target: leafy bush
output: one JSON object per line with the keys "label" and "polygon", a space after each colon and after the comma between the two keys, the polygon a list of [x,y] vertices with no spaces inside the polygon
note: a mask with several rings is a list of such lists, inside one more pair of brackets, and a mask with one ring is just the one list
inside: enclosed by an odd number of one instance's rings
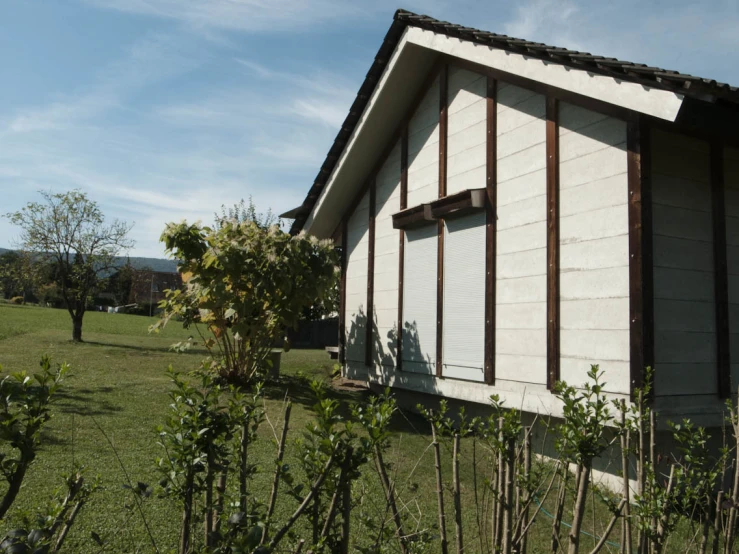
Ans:
{"label": "leafy bush", "polygon": [[[51,406],[63,379],[69,368],[66,363],[53,368],[49,357],[45,356],[40,361],[41,371],[30,377],[25,371],[6,375],[0,383],[0,472],[9,486],[0,502],[0,520],[4,520],[9,510],[15,501],[32,463],[35,459],[40,446],[42,428],[52,417]],[[11,553],[58,553],[76,517],[96,486],[85,484],[82,468],[76,468],[72,473],[64,477],[64,487],[55,493],[51,501],[33,514],[23,514],[21,527],[11,530],[0,542],[0,551]]]}
{"label": "leafy bush", "polygon": [[39,287],[38,293],[40,302],[45,306],[56,308],[64,308],[64,300],[59,290],[59,287],[55,284],[51,283]]}
{"label": "leafy bush", "polygon": [[21,296],[15,296],[10,299],[11,303],[19,305],[21,305],[25,303],[24,298]]}
{"label": "leafy bush", "polygon": [[209,338],[202,337],[204,346],[217,356],[219,374],[228,382],[248,385],[259,378],[266,359],[277,342],[284,343],[285,328],[297,326],[305,310],[327,295],[335,285],[337,257],[331,241],[322,241],[304,234],[293,236],[280,230],[278,226],[263,227],[251,220],[241,221],[235,219],[221,222],[217,229],[195,225],[169,223],[161,238],[170,254],[181,261],[179,268],[186,286],[182,289],[167,291],[166,299],[160,304],[164,310],[164,317],[153,329],[161,328],[173,317],[181,317],[185,328],[200,322],[210,334]]}

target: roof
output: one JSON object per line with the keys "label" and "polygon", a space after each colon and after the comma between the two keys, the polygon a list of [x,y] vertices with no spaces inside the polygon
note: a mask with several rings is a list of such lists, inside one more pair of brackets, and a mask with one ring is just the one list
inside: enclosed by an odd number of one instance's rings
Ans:
{"label": "roof", "polygon": [[289,215],[295,217],[290,233],[297,233],[302,229],[363,113],[388,63],[406,28],[412,26],[469,42],[486,45],[498,49],[594,73],[673,92],[700,99],[718,98],[731,103],[739,104],[739,88],[713,80],[651,66],[616,59],[525,40],[454,24],[400,9],[396,11],[393,21],[346,117],[302,205],[290,211]]}

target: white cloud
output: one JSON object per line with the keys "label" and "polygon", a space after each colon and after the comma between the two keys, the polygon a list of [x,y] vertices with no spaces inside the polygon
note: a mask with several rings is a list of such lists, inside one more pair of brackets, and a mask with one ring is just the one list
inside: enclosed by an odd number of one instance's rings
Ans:
{"label": "white cloud", "polygon": [[563,0],[523,0],[518,3],[512,17],[502,26],[506,33],[517,37],[590,52],[595,54],[658,66],[734,83],[739,82],[739,71],[734,63],[729,63],[723,52],[734,52],[739,45],[739,35],[734,31],[739,25],[739,4],[734,0],[654,0],[648,3],[641,0]]}
{"label": "white cloud", "polygon": [[327,0],[196,0],[85,0],[90,4],[100,7],[135,14],[142,14],[180,21],[194,28],[216,27],[231,30],[264,32],[277,30],[282,31],[298,28],[307,28],[318,23],[340,20],[349,17],[355,17],[365,9],[357,2],[338,2]]}
{"label": "white cloud", "polygon": [[[100,7],[128,13],[154,16],[151,20],[169,32],[149,32],[133,44],[122,58],[90,78],[93,84],[58,95],[46,105],[26,107],[0,116],[0,190],[3,196],[3,212],[18,208],[32,198],[31,190],[84,188],[109,213],[135,222],[136,255],[160,256],[163,250],[157,240],[166,221],[181,219],[211,221],[219,207],[252,196],[260,209],[272,208],[277,213],[300,204],[346,114],[396,5],[385,0],[372,3],[275,0],[86,0]],[[716,52],[733,52],[738,45],[739,12],[734,1],[720,0],[702,3],[624,0],[617,2],[602,0],[522,0],[514,5],[414,0],[408,3],[411,10],[444,19],[525,38],[645,62],[737,82],[739,78],[732,62]],[[335,60],[316,59],[311,65],[301,53],[277,54],[252,48],[250,40],[279,39],[282,32],[301,31],[308,41],[330,40],[318,33],[329,26],[356,26],[364,33],[371,28],[378,40],[359,42],[366,59],[356,67],[339,48],[333,55]],[[0,245],[6,246],[14,231],[0,218]],[[342,61],[348,71],[337,71],[336,60]],[[259,38],[240,36],[259,33]]]}
{"label": "white cloud", "polygon": [[[32,108],[18,113],[7,122],[4,130],[16,133],[25,133],[37,131],[60,130],[98,116],[106,111],[120,107],[127,96],[148,86],[194,69],[198,62],[188,53],[182,38],[160,33],[151,33],[136,41],[130,48],[125,57],[108,65],[87,89],[41,107]],[[0,125],[1,132],[4,125]]]}

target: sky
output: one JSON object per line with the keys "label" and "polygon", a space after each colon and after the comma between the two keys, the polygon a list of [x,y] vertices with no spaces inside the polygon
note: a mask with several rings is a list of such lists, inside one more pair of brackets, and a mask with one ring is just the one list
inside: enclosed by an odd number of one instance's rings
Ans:
{"label": "sky", "polygon": [[[158,239],[167,221],[212,221],[219,208],[252,197],[259,210],[280,213],[301,204],[399,7],[456,23],[523,38],[672,69],[739,85],[739,0],[557,0],[477,1],[407,0],[401,5],[383,0],[0,0],[0,215],[14,211],[39,198],[38,190],[61,192],[79,188],[99,204],[106,216],[132,222],[133,256],[163,257],[164,251]],[[16,247],[19,232],[6,218],[0,216],[0,247]]]}

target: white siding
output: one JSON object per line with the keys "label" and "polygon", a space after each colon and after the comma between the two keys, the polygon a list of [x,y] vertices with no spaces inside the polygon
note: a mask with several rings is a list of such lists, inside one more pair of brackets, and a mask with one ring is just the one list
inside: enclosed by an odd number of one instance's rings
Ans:
{"label": "white siding", "polygon": [[375,214],[374,291],[373,298],[374,330],[373,359],[376,364],[392,367],[396,363],[397,337],[397,319],[399,268],[399,232],[393,228],[392,215],[400,210],[400,144],[398,141],[376,177]]}
{"label": "white siding", "polygon": [[445,225],[444,252],[443,341],[443,376],[478,381],[484,381],[485,281],[485,229],[486,217],[484,212],[446,220]]}
{"label": "white siding", "polygon": [[607,390],[620,393],[629,393],[629,327],[628,181],[625,122],[562,102],[559,113],[560,135],[560,321],[561,379],[573,385],[580,385],[587,380],[586,374],[592,364],[599,364],[605,375]]}
{"label": "white siding", "polygon": [[364,362],[366,337],[367,311],[366,307],[367,295],[368,248],[369,240],[369,195],[365,194],[354,212],[349,218],[347,228],[347,256],[345,306],[346,358],[347,362]]}
{"label": "white siding", "polygon": [[403,328],[402,341],[403,371],[434,375],[436,362],[437,270],[438,234],[436,225],[432,224],[417,229],[409,230],[405,233],[404,259]]}
{"label": "white siding", "polygon": [[447,194],[453,194],[468,189],[486,187],[486,112],[487,77],[461,68],[450,67],[449,71],[447,161]]}
{"label": "white siding", "polygon": [[440,89],[438,77],[429,89],[410,121],[408,127],[408,208],[438,198],[439,166],[439,123]]}
{"label": "white siding", "polygon": [[731,148],[726,148],[724,152],[725,200],[726,222],[727,254],[728,285],[729,297],[730,351],[732,394],[735,394],[739,383],[739,149]]}
{"label": "white siding", "polygon": [[[655,395],[660,396],[685,395],[713,395],[717,394],[714,283],[709,147],[707,142],[654,129],[652,136],[653,238],[654,260],[655,374]],[[727,218],[727,241],[732,242],[731,218]]]}
{"label": "white siding", "polygon": [[497,96],[497,148],[498,170],[497,200],[496,273],[496,339],[495,368],[496,380],[505,380],[546,384],[546,187],[546,129],[544,96],[510,85],[500,83]]}

